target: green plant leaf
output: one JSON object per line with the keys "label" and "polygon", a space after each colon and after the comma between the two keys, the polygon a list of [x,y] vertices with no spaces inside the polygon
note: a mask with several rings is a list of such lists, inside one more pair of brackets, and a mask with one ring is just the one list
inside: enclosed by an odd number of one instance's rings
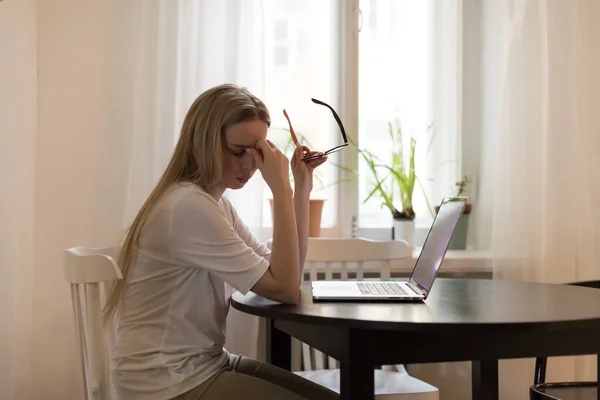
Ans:
{"label": "green plant leaf", "polygon": [[426,192],[422,183],[420,179],[417,178],[417,182],[418,182],[425,200],[428,210],[430,213],[431,217],[434,217],[435,215],[434,211],[430,203],[426,194]]}

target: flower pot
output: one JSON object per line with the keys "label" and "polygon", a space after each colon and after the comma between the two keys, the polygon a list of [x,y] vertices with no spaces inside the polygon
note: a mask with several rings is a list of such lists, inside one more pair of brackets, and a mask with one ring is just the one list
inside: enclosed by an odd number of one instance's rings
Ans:
{"label": "flower pot", "polygon": [[[325,199],[309,199],[309,237],[319,237],[320,235],[322,214]],[[269,199],[270,206],[272,219],[274,215],[274,204],[273,199]]]}
{"label": "flower pot", "polygon": [[399,218],[393,218],[392,239],[395,240],[403,240],[407,242],[412,246],[414,243],[415,223],[414,220]]}
{"label": "flower pot", "polygon": [[319,237],[320,235],[321,226],[322,212],[324,204],[325,199],[310,199],[309,202],[310,217],[309,224],[309,237]]}

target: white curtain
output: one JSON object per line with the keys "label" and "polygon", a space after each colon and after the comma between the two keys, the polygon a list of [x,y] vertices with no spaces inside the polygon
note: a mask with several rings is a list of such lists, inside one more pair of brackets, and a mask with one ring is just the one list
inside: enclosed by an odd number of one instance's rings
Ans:
{"label": "white curtain", "polygon": [[[216,1],[204,0],[155,0],[146,2],[128,1],[128,18],[122,25],[127,31],[123,36],[129,40],[120,59],[128,59],[127,53],[134,56],[132,69],[133,85],[125,94],[133,106],[132,114],[132,150],[130,160],[127,210],[124,223],[128,224],[135,215],[167,164],[188,108],[200,93],[213,86],[227,82],[235,83],[246,87],[260,98],[264,94],[262,0],[243,1],[239,0]],[[258,208],[255,203],[262,200],[262,182],[258,176],[247,185],[242,194],[233,192],[227,193],[246,222],[258,233],[262,217],[262,204]]]}
{"label": "white curtain", "polygon": [[[19,0],[0,4],[0,225],[0,399],[82,399],[82,384],[69,291],[62,272],[63,249],[76,245],[101,246],[116,243],[163,170],[171,154],[184,114],[194,98],[207,88],[227,81],[246,86],[257,95],[262,96],[262,1],[137,0],[100,2],[67,0],[41,1]],[[258,320],[243,316],[233,321],[228,334],[228,348],[256,357]],[[243,217],[254,227],[259,220],[248,199],[263,199],[259,176],[245,192],[244,204],[234,199]]]}
{"label": "white curtain", "polygon": [[[600,278],[600,209],[596,204],[600,196],[600,159],[597,155],[600,144],[600,80],[597,75],[600,68],[600,26],[597,22],[600,17],[600,3],[595,0],[505,0],[499,18],[503,18],[504,26],[499,33],[504,34],[503,59],[500,79],[498,137],[489,142],[495,144],[494,155],[495,173],[488,178],[493,179],[494,195],[492,243],[495,278],[560,283]],[[533,361],[501,362],[501,398],[528,399],[527,388],[533,381]],[[595,379],[595,363],[588,358],[568,357],[549,363],[548,379],[570,380]]]}

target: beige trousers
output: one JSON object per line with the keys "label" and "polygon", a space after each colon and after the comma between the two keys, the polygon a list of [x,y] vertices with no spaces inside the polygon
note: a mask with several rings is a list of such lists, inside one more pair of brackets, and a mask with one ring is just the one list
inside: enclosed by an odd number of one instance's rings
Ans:
{"label": "beige trousers", "polygon": [[207,381],[193,389],[173,399],[174,400],[211,400],[215,399],[272,400],[278,399],[293,400],[339,400],[338,394],[322,386],[301,377],[289,371],[249,358],[238,355],[230,355],[229,365]]}

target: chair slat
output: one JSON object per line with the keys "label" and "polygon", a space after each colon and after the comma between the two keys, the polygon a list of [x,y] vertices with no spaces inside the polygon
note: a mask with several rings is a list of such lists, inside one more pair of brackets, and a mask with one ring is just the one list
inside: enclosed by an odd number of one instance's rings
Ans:
{"label": "chair slat", "polygon": [[81,298],[80,289],[80,285],[76,284],[71,284],[71,295],[75,326],[76,334],[79,348],[81,365],[82,377],[83,377],[84,393],[86,393],[86,397],[89,396],[88,390],[88,386],[87,358],[85,347],[85,340],[83,340],[85,328],[84,325],[84,321],[80,299]]}
{"label": "chair slat", "polygon": [[297,371],[302,369],[302,343],[298,339],[291,337],[291,352],[292,350],[291,359],[291,363],[292,371]]}
{"label": "chair slat", "polygon": [[310,262],[310,280],[312,281],[316,281],[317,279],[317,267],[316,262]]}
{"label": "chair slat", "polygon": [[336,360],[334,358],[330,357],[328,357],[328,366],[327,364],[328,369],[337,369]]}
{"label": "chair slat", "polygon": [[105,375],[107,361],[105,336],[101,318],[101,308],[100,283],[89,283],[84,286],[86,311],[87,317],[88,335],[87,342],[89,343],[88,350],[90,357],[90,386],[93,398],[107,398],[103,383],[107,381]]}
{"label": "chair slat", "polygon": [[325,279],[328,280],[332,280],[333,278],[332,263],[330,262],[325,262]]}
{"label": "chair slat", "polygon": [[389,280],[390,278],[390,261],[383,263],[382,262],[380,275],[382,280]]}
{"label": "chair slat", "polygon": [[313,358],[315,361],[315,368],[316,370],[320,370],[325,369],[325,356],[322,352],[318,350],[313,348],[312,350]]}
{"label": "chair slat", "polygon": [[313,370],[312,361],[311,351],[311,347],[305,343],[302,343],[302,347],[303,365],[305,371],[309,371]]}
{"label": "chair slat", "polygon": [[357,264],[356,279],[359,280],[364,278],[364,264],[362,261],[358,261]]}
{"label": "chair slat", "polygon": [[342,262],[341,265],[341,279],[344,280],[348,280],[348,263],[346,262]]}

